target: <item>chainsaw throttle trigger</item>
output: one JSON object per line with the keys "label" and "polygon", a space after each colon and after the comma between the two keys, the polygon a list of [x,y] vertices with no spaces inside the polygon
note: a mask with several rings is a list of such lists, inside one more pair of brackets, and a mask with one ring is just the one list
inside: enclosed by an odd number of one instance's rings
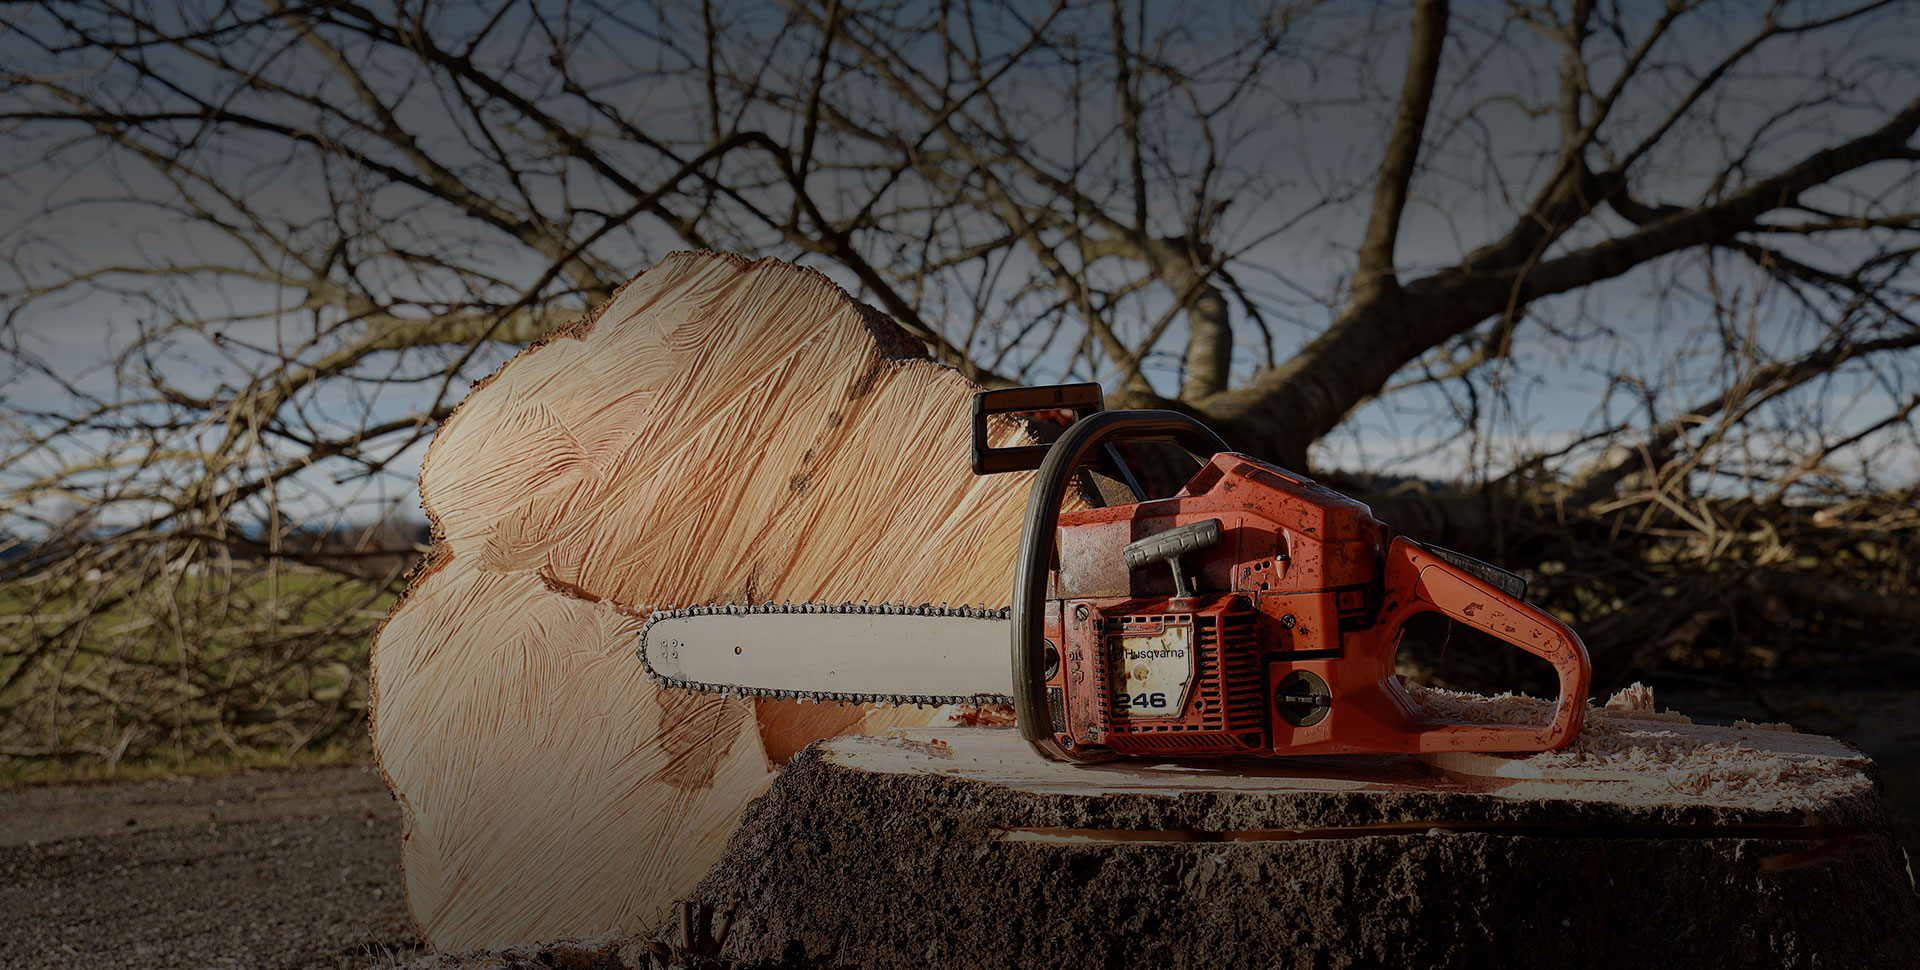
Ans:
{"label": "chainsaw throttle trigger", "polygon": [[1129,569],[1140,569],[1158,562],[1167,562],[1171,568],[1177,597],[1188,598],[1194,595],[1181,561],[1181,556],[1216,545],[1220,538],[1220,524],[1218,519],[1208,519],[1161,532],[1127,544],[1123,549],[1123,558]]}

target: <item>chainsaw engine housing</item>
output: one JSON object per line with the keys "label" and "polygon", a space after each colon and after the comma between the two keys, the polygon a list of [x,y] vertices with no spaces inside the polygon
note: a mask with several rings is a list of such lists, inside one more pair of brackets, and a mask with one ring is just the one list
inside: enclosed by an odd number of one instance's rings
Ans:
{"label": "chainsaw engine housing", "polygon": [[[1099,411],[1095,385],[980,392],[975,407],[975,468],[1034,468],[1009,611],[1016,721],[1022,736],[1046,757],[1086,762],[1117,756],[1259,755],[1548,750],[1570,743],[1582,723],[1591,668],[1581,641],[1562,621],[1526,602],[1519,577],[1452,552],[1392,536],[1364,505],[1301,476],[1231,451],[1221,437],[1191,416],[1175,411]],[[1475,722],[1429,714],[1393,672],[1399,637],[1408,618],[1432,611],[1547,661],[1556,671],[1560,693],[1546,723]],[[1061,509],[1074,479],[1096,462],[1121,475],[1136,498],[1141,494],[1114,445],[1123,441],[1161,441],[1202,459],[1201,470],[1172,498],[1069,511]],[[996,413],[1064,406],[1074,404],[1075,421],[1045,450],[983,451],[986,419]]]}
{"label": "chainsaw engine housing", "polygon": [[[1051,576],[1045,634],[1058,659],[1048,670],[1048,707],[1063,747],[1097,746],[1127,756],[1273,754],[1275,723],[1316,735],[1331,731],[1330,704],[1302,714],[1286,709],[1288,693],[1279,689],[1300,662],[1332,660],[1340,654],[1344,634],[1364,631],[1378,611],[1380,566],[1387,540],[1386,530],[1361,504],[1303,478],[1239,455],[1223,452],[1207,464],[1178,495],[1160,501],[1060,513],[1057,568]],[[1129,565],[1128,546],[1213,521],[1217,538],[1204,547],[1138,568]],[[1193,589],[1181,590],[1174,561],[1191,577]],[[1323,674],[1315,674],[1321,690],[1296,693],[1326,695]]]}

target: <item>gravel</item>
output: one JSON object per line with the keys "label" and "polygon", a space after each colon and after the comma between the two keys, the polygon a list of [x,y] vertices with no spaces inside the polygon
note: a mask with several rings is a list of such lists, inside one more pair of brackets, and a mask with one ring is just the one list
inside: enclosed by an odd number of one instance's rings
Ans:
{"label": "gravel", "polygon": [[396,964],[420,956],[407,914],[399,868],[400,826],[398,810],[376,772],[365,766],[255,773],[217,778],[43,787],[0,792],[0,965],[13,970],[92,968],[356,968]]}

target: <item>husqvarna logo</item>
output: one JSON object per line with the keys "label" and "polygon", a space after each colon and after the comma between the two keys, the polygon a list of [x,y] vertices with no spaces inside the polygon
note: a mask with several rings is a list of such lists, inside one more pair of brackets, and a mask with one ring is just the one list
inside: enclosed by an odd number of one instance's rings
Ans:
{"label": "husqvarna logo", "polygon": [[1191,623],[1167,625],[1156,632],[1123,634],[1110,641],[1111,673],[1109,679],[1112,705],[1119,715],[1132,718],[1179,716],[1194,668],[1190,658],[1194,630]]}

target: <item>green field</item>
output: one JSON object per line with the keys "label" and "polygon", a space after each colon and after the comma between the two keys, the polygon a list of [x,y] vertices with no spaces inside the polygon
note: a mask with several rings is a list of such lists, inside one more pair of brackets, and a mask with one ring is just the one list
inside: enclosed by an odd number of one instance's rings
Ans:
{"label": "green field", "polygon": [[165,570],[90,579],[56,572],[26,575],[0,588],[0,783],[201,771],[305,761],[338,761],[363,756],[368,643],[397,593],[393,586],[308,567]]}

